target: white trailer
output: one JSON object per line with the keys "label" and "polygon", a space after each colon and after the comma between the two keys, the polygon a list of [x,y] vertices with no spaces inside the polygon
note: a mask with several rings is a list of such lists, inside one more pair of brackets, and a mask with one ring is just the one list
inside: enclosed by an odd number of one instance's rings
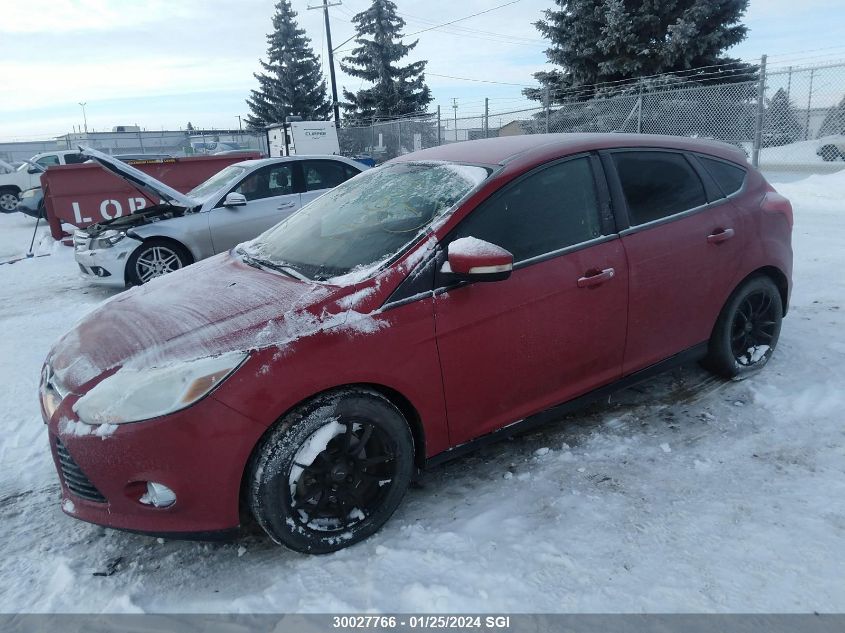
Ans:
{"label": "white trailer", "polygon": [[340,150],[337,132],[334,122],[330,121],[296,121],[287,123],[273,125],[267,127],[268,144],[270,157],[279,157],[295,155],[340,155]]}

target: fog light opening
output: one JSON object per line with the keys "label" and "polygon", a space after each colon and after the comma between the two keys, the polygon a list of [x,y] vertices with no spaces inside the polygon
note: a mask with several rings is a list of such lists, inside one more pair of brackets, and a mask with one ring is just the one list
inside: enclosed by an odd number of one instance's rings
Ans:
{"label": "fog light opening", "polygon": [[154,482],[146,482],[146,493],[141,496],[140,503],[158,508],[165,508],[174,504],[176,500],[176,496],[174,492],[166,486],[160,483]]}

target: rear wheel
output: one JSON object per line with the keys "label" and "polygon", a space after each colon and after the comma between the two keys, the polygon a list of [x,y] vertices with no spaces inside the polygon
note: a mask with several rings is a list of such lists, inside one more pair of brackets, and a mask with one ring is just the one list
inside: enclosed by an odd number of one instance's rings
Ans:
{"label": "rear wheel", "polygon": [[819,151],[819,155],[823,158],[823,160],[828,162],[833,161],[840,157],[840,153],[838,149],[835,145],[826,145],[821,147]]}
{"label": "rear wheel", "polygon": [[14,189],[10,189],[0,189],[0,211],[5,212],[10,212],[15,211],[19,200],[17,193]]}
{"label": "rear wheel", "polygon": [[126,270],[126,277],[128,282],[133,285],[141,285],[155,278],[182,268],[192,263],[191,255],[185,248],[178,243],[160,239],[152,239],[145,242],[134,251],[127,261]]}
{"label": "rear wheel", "polygon": [[336,392],[321,396],[303,405],[284,418],[262,441],[257,449],[250,466],[249,506],[258,523],[274,541],[299,552],[318,554],[333,552],[365,539],[380,529],[398,507],[405,493],[413,471],[413,440],[407,423],[400,411],[382,395],[372,391],[362,389]]}
{"label": "rear wheel", "polygon": [[722,310],[710,340],[705,364],[714,372],[727,378],[740,379],[762,368],[769,360],[774,351],[780,335],[783,312],[782,299],[777,286],[769,277],[759,276],[748,280],[735,291]]}

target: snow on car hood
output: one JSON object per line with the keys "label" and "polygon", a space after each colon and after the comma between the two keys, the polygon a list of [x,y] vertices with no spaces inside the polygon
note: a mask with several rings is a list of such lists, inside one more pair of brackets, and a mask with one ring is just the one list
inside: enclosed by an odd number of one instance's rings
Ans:
{"label": "snow on car hood", "polygon": [[375,332],[386,323],[372,315],[355,312],[346,301],[332,301],[334,297],[342,298],[349,293],[348,289],[300,281],[280,274],[251,268],[233,256],[219,255],[120,294],[90,313],[56,343],[48,359],[59,382],[69,391],[79,393],[93,380],[117,368],[140,369],[159,367],[233,351],[285,346],[293,341],[329,328],[344,327],[355,333]]}
{"label": "snow on car hood", "polygon": [[159,198],[165,201],[189,208],[200,206],[203,202],[185,195],[134,167],[120,160],[94,149],[80,145],[79,150],[85,156],[95,161],[108,171],[125,180],[135,187],[140,188],[153,199]]}

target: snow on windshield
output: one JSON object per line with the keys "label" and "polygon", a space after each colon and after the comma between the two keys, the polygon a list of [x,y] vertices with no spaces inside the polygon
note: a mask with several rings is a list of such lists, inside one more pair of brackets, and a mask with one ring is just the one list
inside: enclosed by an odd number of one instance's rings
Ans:
{"label": "snow on windshield", "polygon": [[242,246],[245,252],[256,259],[293,267],[308,277],[320,281],[333,280],[354,272],[356,280],[408,245],[489,176],[490,170],[484,167],[438,162],[411,162],[389,164],[362,174],[322,196],[282,223]]}

